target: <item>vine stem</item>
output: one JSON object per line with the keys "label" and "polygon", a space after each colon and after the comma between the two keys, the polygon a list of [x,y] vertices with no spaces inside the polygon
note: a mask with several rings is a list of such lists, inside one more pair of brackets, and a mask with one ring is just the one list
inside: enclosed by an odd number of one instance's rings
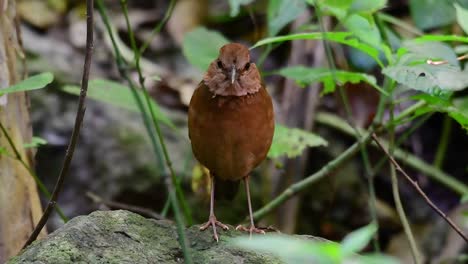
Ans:
{"label": "vine stem", "polygon": [[78,139],[82,123],[85,113],[85,104],[88,87],[89,74],[90,70],[93,47],[94,44],[93,39],[93,29],[94,23],[93,14],[94,0],[86,0],[87,16],[86,22],[87,26],[86,37],[86,51],[82,77],[81,88],[78,103],[78,108],[72,133],[69,144],[67,148],[61,171],[57,179],[52,195],[42,216],[32,233],[24,245],[23,249],[30,245],[34,241],[35,241],[48,220],[50,215],[55,207],[66,176],[68,173]]}

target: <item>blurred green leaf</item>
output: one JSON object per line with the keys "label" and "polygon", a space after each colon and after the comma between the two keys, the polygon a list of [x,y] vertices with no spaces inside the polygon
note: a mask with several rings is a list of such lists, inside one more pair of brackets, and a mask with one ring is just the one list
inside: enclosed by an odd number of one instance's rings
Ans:
{"label": "blurred green leaf", "polygon": [[374,222],[368,225],[358,229],[349,234],[345,237],[341,243],[343,255],[348,256],[354,253],[357,253],[364,249],[370,241],[377,231],[377,226]]}
{"label": "blurred green leaf", "polygon": [[240,237],[230,240],[233,245],[255,251],[269,252],[282,258],[287,263],[318,263],[316,264],[325,263],[341,263],[341,259],[340,244],[329,241],[310,241],[289,237],[282,235],[270,235],[269,234],[262,236],[253,236],[252,238],[246,237]]}
{"label": "blurred green leaf", "polygon": [[452,3],[454,1],[442,0],[410,0],[410,11],[414,22],[417,27],[423,30],[440,27],[451,24],[455,21],[455,10]]}
{"label": "blurred green leaf", "polygon": [[356,14],[352,14],[343,20],[343,25],[350,31],[354,33],[354,35],[364,42],[373,46],[374,47],[379,48],[382,44],[381,36],[379,31],[374,22],[372,17],[369,19],[363,17],[363,16]]}
{"label": "blurred green leaf", "polygon": [[6,149],[6,148],[0,146],[0,155],[4,155],[8,153]]}
{"label": "blurred green leaf", "polygon": [[357,38],[350,32],[327,32],[325,35],[321,32],[315,32],[313,33],[305,33],[293,34],[275,37],[266,38],[259,41],[251,48],[253,48],[272,43],[282,42],[294,40],[311,39],[315,40],[325,38],[327,40],[343,44],[350,46],[362,51],[370,56],[383,68],[383,64],[379,58],[379,50],[361,41]]}
{"label": "blurred green leaf", "polygon": [[354,0],[351,5],[350,8],[349,12],[356,13],[373,13],[385,7],[387,3],[387,0]]}
{"label": "blurred green leaf", "polygon": [[285,77],[296,81],[300,86],[304,86],[314,82],[324,82],[324,87],[323,94],[334,92],[336,84],[342,85],[348,82],[355,84],[361,82],[365,82],[369,84],[387,96],[387,93],[377,86],[375,77],[367,74],[356,72],[339,71],[335,70],[333,73],[330,69],[322,68],[315,68],[300,66],[294,66],[281,69],[277,73]]}
{"label": "blurred green leaf", "polygon": [[0,89],[0,96],[4,95],[5,94],[24,91],[34,90],[43,88],[52,82],[54,78],[53,74],[49,72],[43,72],[45,73],[38,74],[30,77],[20,82],[6,88],[2,89]]}
{"label": "blurred green leaf", "polygon": [[273,158],[280,157],[278,156],[286,155],[290,158],[300,155],[306,147],[327,146],[328,142],[319,136],[301,129],[295,128],[290,128],[277,124],[276,123],[275,128],[274,135],[272,144],[267,157]]}
{"label": "blurred green leaf", "polygon": [[423,100],[428,103],[426,106],[419,109],[415,114],[417,116],[429,112],[439,112],[446,113],[461,125],[464,129],[468,130],[468,96],[466,96],[454,99],[433,96],[428,94],[420,94],[412,97],[414,99],[419,100]]}
{"label": "blurred green leaf", "polygon": [[460,203],[467,203],[468,201],[468,194],[464,194],[466,195],[463,195],[460,201]]}
{"label": "blurred green leaf", "polygon": [[270,0],[269,2],[267,15],[268,19],[268,36],[272,37],[273,36],[277,35],[284,26],[293,21],[302,13],[305,11],[306,7],[304,0]]}
{"label": "blurred green leaf", "polygon": [[[119,107],[136,112],[140,112],[140,110],[129,87],[122,85],[119,83],[108,80],[100,79],[90,80],[88,86],[88,91],[87,96],[92,99],[107,103]],[[155,117],[164,124],[174,129],[176,128],[172,121],[164,114],[157,103],[150,99],[150,103],[154,112]],[[80,95],[80,90],[78,86],[68,85],[62,88],[63,91],[75,95]],[[143,99],[144,95],[141,90],[137,90],[138,95]],[[143,104],[148,112],[147,104]]]}
{"label": "blurred green leaf", "polygon": [[412,41],[420,43],[425,42],[431,41],[454,42],[459,42],[468,43],[468,37],[461,36],[455,35],[434,35],[426,34],[422,36],[414,39]]}
{"label": "blurred green leaf", "polygon": [[229,0],[230,10],[230,16],[233,17],[237,16],[239,13],[241,4],[242,5],[247,5],[253,2],[253,0]]}
{"label": "blurred green leaf", "polygon": [[468,9],[466,9],[457,4],[455,4],[457,19],[457,21],[461,28],[464,30],[465,34],[468,34]]}
{"label": "blurred green leaf", "polygon": [[225,44],[229,42],[225,37],[218,32],[214,31],[210,31],[203,27],[199,27],[189,32],[184,36],[183,45],[183,51],[184,55],[191,64],[202,71],[206,71],[210,63],[217,58],[219,53],[219,49]]}
{"label": "blurred green leaf", "polygon": [[23,145],[25,149],[26,148],[34,148],[38,147],[42,145],[46,145],[48,142],[44,139],[39,137],[35,137],[33,136],[30,143],[26,143]]}
{"label": "blurred green leaf", "polygon": [[363,264],[398,264],[400,263],[397,259],[393,257],[380,254],[368,254],[359,257],[359,262],[356,263]]}
{"label": "blurred green leaf", "polygon": [[[348,13],[349,10],[354,0],[315,0],[315,2],[322,11],[328,14],[332,14],[340,20],[344,19]],[[309,3],[313,4],[314,3],[309,2]]]}

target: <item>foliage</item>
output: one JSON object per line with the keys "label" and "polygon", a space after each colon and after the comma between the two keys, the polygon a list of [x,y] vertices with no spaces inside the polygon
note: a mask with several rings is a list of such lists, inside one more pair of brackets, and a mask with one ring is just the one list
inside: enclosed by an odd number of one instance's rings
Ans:
{"label": "foliage", "polygon": [[0,89],[0,96],[10,93],[40,89],[45,87],[53,81],[54,77],[52,73],[48,72],[44,72],[30,77],[24,80],[6,88],[2,89]]}
{"label": "foliage", "polygon": [[26,148],[36,148],[42,145],[46,145],[48,142],[44,139],[39,137],[35,137],[33,136],[30,143],[26,143],[23,145],[25,149]]}
{"label": "foliage", "polygon": [[[88,96],[89,98],[103,102],[132,111],[139,112],[140,110],[131,92],[130,88],[113,81],[100,79],[89,80]],[[175,129],[175,125],[173,123],[161,109],[155,101],[151,100],[151,107],[154,111],[155,117],[164,124],[174,129]],[[63,91],[74,95],[79,95],[80,91],[79,86],[67,85],[62,88]],[[143,92],[140,90],[136,91],[142,99],[143,96]],[[149,111],[146,105],[146,111]]]}
{"label": "foliage", "polygon": [[226,38],[219,33],[214,31],[207,30],[206,28],[200,27],[191,31],[185,35],[183,42],[183,52],[185,56],[191,64],[197,68],[202,71],[206,71],[210,63],[218,56],[219,48],[225,44],[229,42]]}
{"label": "foliage", "polygon": [[361,256],[357,254],[363,250],[377,231],[376,225],[372,223],[357,230],[349,234],[343,239],[341,243],[337,243],[329,241],[313,240],[307,240],[299,238],[293,238],[281,235],[273,235],[257,236],[250,238],[237,238],[230,241],[233,245],[247,249],[267,252],[278,255],[287,263],[334,263],[338,264],[347,261],[354,263],[369,263],[396,264],[398,261],[387,256],[374,254]]}
{"label": "foliage", "polygon": [[373,87],[385,94],[387,93],[381,89],[377,84],[374,76],[363,73],[356,72],[340,71],[331,71],[325,68],[313,68],[301,66],[293,66],[279,70],[277,73],[285,77],[296,81],[299,85],[303,87],[311,83],[316,82],[322,82],[324,86],[322,93],[324,94],[334,92],[337,84],[342,85],[348,82],[356,84],[356,83],[365,82],[369,84]]}
{"label": "foliage", "polygon": [[273,142],[267,157],[274,158],[278,157],[282,155],[286,155],[290,158],[300,155],[306,147],[327,146],[328,143],[321,137],[312,133],[296,128],[288,128],[284,126],[276,124],[275,129],[274,135]]}

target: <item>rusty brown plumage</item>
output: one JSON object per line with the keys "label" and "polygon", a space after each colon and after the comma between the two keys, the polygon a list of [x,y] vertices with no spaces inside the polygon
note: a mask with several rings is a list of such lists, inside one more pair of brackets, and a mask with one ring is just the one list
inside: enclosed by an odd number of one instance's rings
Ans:
{"label": "rusty brown plumage", "polygon": [[251,217],[251,228],[239,227],[250,232],[262,232],[254,227],[248,185],[249,173],[265,159],[273,138],[274,126],[274,117],[272,101],[263,84],[258,70],[255,64],[250,61],[250,55],[248,49],[241,44],[231,43],[222,47],[218,58],[210,64],[207,72],[192,97],[189,108],[189,136],[191,140],[193,153],[200,163],[209,169],[212,178],[211,191],[210,219],[201,229],[213,226],[214,236],[217,241],[216,225],[226,228],[228,227],[217,221],[213,211],[215,179],[234,182],[244,179],[249,202],[249,213]]}

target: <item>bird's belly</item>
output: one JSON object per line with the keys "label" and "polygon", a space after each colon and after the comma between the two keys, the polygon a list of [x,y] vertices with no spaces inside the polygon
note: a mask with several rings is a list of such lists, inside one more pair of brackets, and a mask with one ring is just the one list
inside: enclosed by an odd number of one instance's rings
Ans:
{"label": "bird's belly", "polygon": [[217,177],[226,180],[238,180],[244,177],[265,158],[271,144],[273,127],[273,118],[271,109],[267,109],[262,105],[255,106],[255,102],[237,104],[233,101],[225,104],[205,104],[204,107],[211,107],[214,109],[204,109],[204,111],[199,111],[195,108],[191,116],[190,133],[192,148],[197,159]]}

